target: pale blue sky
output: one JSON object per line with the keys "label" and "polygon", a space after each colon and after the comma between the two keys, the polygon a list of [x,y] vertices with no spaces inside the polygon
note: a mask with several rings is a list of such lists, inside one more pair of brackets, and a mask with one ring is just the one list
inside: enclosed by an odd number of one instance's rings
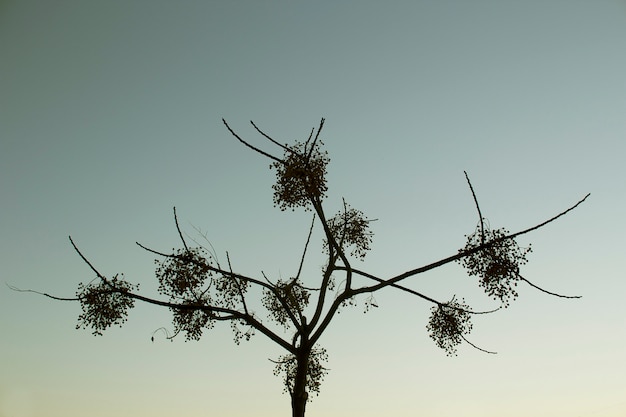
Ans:
{"label": "pale blue sky", "polygon": [[[362,304],[339,315],[320,342],[329,351],[329,372],[319,397],[308,406],[308,417],[364,416],[499,417],[617,417],[626,414],[626,283],[624,268],[626,220],[626,1],[611,1],[291,1],[0,1],[0,282],[70,296],[93,276],[68,243],[69,234],[104,274],[122,273],[154,295],[153,257],[134,245],[135,240],[165,250],[179,245],[171,208],[176,205],[184,231],[195,237],[194,226],[205,231],[221,257],[228,249],[236,271],[258,276],[261,270],[276,277],[295,273],[308,228],[309,214],[282,212],[272,207],[270,164],[232,139],[221,123],[222,116],[250,142],[271,149],[248,125],[250,119],[283,143],[304,138],[326,116],[323,139],[330,154],[328,213],[339,209],[342,197],[376,221],[373,249],[360,267],[382,276],[393,275],[456,253],[478,218],[462,172],[468,170],[490,225],[517,230],[531,226],[561,211],[591,191],[591,199],[568,216],[520,241],[535,247],[523,274],[550,290],[583,295],[582,300],[560,300],[524,287],[519,300],[503,313],[475,318],[471,341],[500,353],[494,357],[462,345],[458,357],[448,358],[429,339],[425,328],[430,305],[394,290],[376,295],[380,308],[364,316]],[[126,326],[96,338],[74,328],[80,307],[2,288],[0,294],[0,417],[289,416],[289,400],[268,359],[283,353],[261,336],[235,347],[228,326],[217,327],[198,342],[149,340],[154,329],[171,324],[167,311],[138,305]],[[456,294],[481,309],[494,306],[458,265],[450,265],[405,283],[442,300]],[[305,269],[308,280],[315,281],[323,260],[313,253]]]}

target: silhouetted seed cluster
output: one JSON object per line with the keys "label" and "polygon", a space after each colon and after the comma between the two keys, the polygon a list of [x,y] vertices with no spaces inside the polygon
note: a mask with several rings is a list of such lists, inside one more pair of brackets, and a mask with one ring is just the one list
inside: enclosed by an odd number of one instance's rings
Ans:
{"label": "silhouetted seed cluster", "polygon": [[[329,370],[321,364],[329,359],[325,348],[316,348],[311,351],[307,364],[306,381],[306,389],[307,393],[314,392],[319,395],[321,384],[325,376]],[[283,381],[285,386],[284,391],[292,394],[294,390],[295,379],[297,372],[297,361],[296,356],[292,354],[280,356],[273,371],[275,376],[279,376],[283,373]],[[310,401],[310,396],[307,400]]]}
{"label": "silhouetted seed cluster", "polygon": [[210,262],[206,255],[206,251],[202,248],[191,248],[189,249],[180,249],[175,251],[173,256],[168,257],[163,260],[155,260],[157,267],[155,273],[159,282],[159,292],[170,297],[170,300],[174,301],[182,299],[188,299],[195,302],[201,292],[202,287],[213,273],[209,270]]}
{"label": "silhouetted seed cluster", "polygon": [[[238,346],[240,343],[244,338],[248,342],[255,333],[254,327],[248,325],[242,320],[231,320],[230,325],[234,335],[234,341]],[[247,327],[246,331],[242,331],[239,326]]]}
{"label": "silhouetted seed cluster", "polygon": [[457,347],[463,340],[463,336],[469,334],[472,329],[472,324],[470,320],[469,306],[463,301],[457,302],[454,297],[447,303],[438,305],[431,308],[431,314],[427,328],[430,337],[436,344],[440,348],[446,351],[447,356],[457,355]]}
{"label": "silhouetted seed cluster", "polygon": [[[171,302],[179,303],[183,306],[189,306],[195,308],[172,308],[174,325],[176,333],[184,331],[186,340],[199,340],[202,334],[203,329],[212,329],[218,316],[210,310],[209,306],[228,308],[233,308],[240,304],[249,287],[249,283],[230,273],[217,275],[211,270],[212,262],[205,249],[197,247],[195,248],[174,250],[174,254],[161,261],[156,259],[156,273],[159,283],[159,292],[170,297]],[[236,342],[243,337],[249,338],[250,330],[241,333],[235,325],[234,329]]]}
{"label": "silhouetted seed cluster", "polygon": [[214,291],[212,295],[215,300],[215,303],[221,307],[230,308],[234,308],[242,303],[242,299],[247,292],[250,284],[247,281],[240,279],[233,275],[225,274],[213,278],[212,281],[214,287]]}
{"label": "silhouetted seed cluster", "polygon": [[112,325],[118,325],[121,327],[127,320],[128,310],[134,307],[134,300],[124,293],[139,289],[139,285],[133,285],[123,280],[123,275],[120,274],[107,281],[100,280],[97,284],[87,284],[79,283],[76,295],[80,302],[82,311],[78,319],[78,323],[76,329],[91,327],[93,330],[92,335],[102,335],[102,332]]}
{"label": "silhouetted seed cluster", "polygon": [[364,313],[366,313],[373,308],[378,308],[378,304],[376,300],[373,295],[374,294],[370,294],[366,300],[365,299],[365,304]]}
{"label": "silhouetted seed cluster", "polygon": [[321,150],[322,142],[316,141],[311,144],[307,143],[297,142],[291,147],[289,151],[285,151],[284,158],[281,162],[271,163],[270,168],[276,168],[276,182],[273,186],[274,192],[274,204],[284,211],[289,208],[303,207],[310,211],[310,198],[317,198],[322,199],[325,195],[327,188],[326,180],[327,166],[330,160],[327,152]]}
{"label": "silhouetted seed cluster", "polygon": [[[340,307],[342,308],[349,307],[353,307],[357,305],[357,301],[355,296],[342,300],[341,304],[340,302]],[[336,314],[340,314],[341,313],[341,309],[338,309]]]}
{"label": "silhouetted seed cluster", "polygon": [[[349,247],[352,247],[351,256],[356,256],[363,260],[366,254],[370,249],[373,233],[369,231],[369,221],[362,212],[353,208],[347,206],[344,210],[335,215],[333,218],[329,219],[327,223],[332,235],[340,247],[344,250]],[[325,240],[324,245],[327,252],[329,242]]]}
{"label": "silhouetted seed cluster", "polygon": [[489,296],[501,301],[503,307],[508,307],[510,301],[515,299],[518,295],[515,289],[520,278],[520,266],[527,263],[526,255],[532,251],[531,247],[521,248],[513,238],[504,239],[510,232],[503,228],[495,230],[485,229],[483,233],[479,226],[474,233],[468,236],[466,246],[460,252],[467,251],[477,247],[484,243],[495,242],[490,246],[456,261],[462,264],[470,276],[476,276],[480,279],[479,284]]}
{"label": "silhouetted seed cluster", "polygon": [[187,305],[191,308],[185,309],[171,308],[173,316],[173,323],[176,333],[180,332],[184,332],[186,341],[194,340],[196,341],[200,339],[202,335],[203,329],[211,329],[214,325],[214,320],[211,319],[212,313],[197,308],[205,306],[209,303],[205,301],[199,301],[194,303],[183,303],[183,305]]}
{"label": "silhouetted seed cluster", "polygon": [[[279,297],[286,303],[289,309],[294,316],[298,316],[309,304],[310,292],[302,287],[299,280],[292,280],[288,282],[278,280],[275,287],[278,292]],[[274,292],[264,288],[263,292],[262,303],[269,312],[269,318],[288,328],[289,326],[289,316],[283,305]]]}

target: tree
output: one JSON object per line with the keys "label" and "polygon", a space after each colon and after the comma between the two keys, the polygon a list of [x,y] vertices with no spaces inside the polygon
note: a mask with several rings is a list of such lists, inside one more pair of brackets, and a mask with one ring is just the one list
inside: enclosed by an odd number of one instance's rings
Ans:
{"label": "tree", "polygon": [[[76,328],[91,328],[93,335],[102,335],[107,328],[125,323],[129,311],[138,301],[169,308],[173,316],[173,334],[165,333],[171,339],[182,333],[187,340],[199,340],[204,332],[219,322],[229,322],[237,345],[243,339],[248,340],[258,331],[285,350],[285,354],[276,359],[274,374],[282,377],[286,392],[290,394],[293,417],[303,417],[310,393],[318,394],[325,374],[326,351],[317,344],[319,339],[342,307],[355,304],[357,295],[366,295],[365,310],[377,307],[373,293],[390,288],[407,292],[432,304],[431,315],[426,327],[432,340],[449,355],[454,355],[458,345],[464,342],[487,353],[493,353],[472,344],[466,337],[472,329],[471,317],[475,314],[491,313],[499,309],[486,312],[475,311],[461,299],[454,296],[448,301],[441,301],[401,285],[402,281],[452,262],[460,263],[487,293],[505,308],[517,297],[516,284],[523,282],[539,290],[558,297],[573,298],[544,290],[521,275],[520,270],[532,248],[520,247],[516,241],[518,236],[532,232],[565,215],[586,200],[589,194],[568,209],[535,226],[513,233],[505,229],[490,229],[483,216],[474,189],[466,172],[465,176],[475,204],[479,220],[475,231],[468,236],[464,247],[447,257],[394,276],[382,278],[352,266],[353,258],[363,260],[369,250],[373,235],[369,228],[372,219],[343,201],[343,209],[330,218],[323,208],[328,189],[326,178],[329,157],[319,137],[325,122],[323,118],[317,128],[312,129],[306,141],[283,146],[251,122],[256,131],[283,153],[278,157],[255,146],[243,139],[223,120],[225,126],[234,138],[260,155],[269,159],[276,176],[273,192],[274,205],[284,211],[301,209],[312,213],[312,220],[296,276],[273,281],[266,276],[252,277],[234,272],[226,252],[227,265],[222,265],[213,251],[200,246],[190,247],[181,232],[175,208],[174,218],[182,247],[170,253],[162,252],[137,243],[142,248],[158,256],[156,274],[162,299],[147,297],[140,293],[138,286],[126,281],[121,274],[108,277],[95,268],[70,237],[71,245],[96,276],[90,283],[78,285],[76,297],[65,298],[42,294],[53,299],[78,301],[82,309]],[[301,273],[315,224],[323,229],[325,264],[317,281],[304,280]],[[251,288],[260,289],[262,296],[254,305],[249,292]],[[254,313],[260,304],[267,313],[267,317]],[[336,283],[335,274],[341,274],[342,282]]]}

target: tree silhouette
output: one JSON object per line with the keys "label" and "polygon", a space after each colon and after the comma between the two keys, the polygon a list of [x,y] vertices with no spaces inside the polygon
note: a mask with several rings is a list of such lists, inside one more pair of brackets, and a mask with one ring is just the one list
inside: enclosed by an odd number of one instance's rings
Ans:
{"label": "tree silhouette", "polygon": [[[313,217],[297,274],[287,279],[271,280],[264,275],[255,278],[234,272],[227,253],[227,265],[220,264],[215,253],[200,246],[191,248],[183,237],[174,208],[174,220],[183,247],[172,252],[162,252],[137,243],[142,248],[158,256],[156,274],[163,300],[140,295],[138,286],[127,282],[121,274],[108,277],[98,271],[70,238],[73,248],[97,277],[87,284],[79,284],[75,298],[66,298],[40,293],[55,300],[77,300],[82,308],[76,328],[91,328],[93,335],[100,335],[111,326],[124,324],[130,309],[139,301],[168,308],[173,316],[173,333],[165,332],[170,339],[182,333],[187,340],[197,340],[218,322],[229,321],[237,344],[259,332],[286,350],[285,354],[276,359],[274,374],[283,378],[285,392],[290,393],[293,417],[303,417],[310,392],[318,395],[325,373],[326,351],[317,342],[341,307],[355,304],[357,295],[370,294],[365,301],[365,311],[377,306],[373,293],[390,288],[407,292],[432,304],[431,315],[426,328],[434,342],[449,355],[455,355],[457,346],[464,342],[487,353],[493,353],[478,347],[466,339],[472,328],[471,315],[497,311],[479,312],[454,296],[448,301],[440,301],[401,285],[401,281],[452,262],[460,263],[471,277],[475,276],[487,295],[499,301],[505,309],[518,295],[515,289],[518,282],[524,282],[539,290],[558,297],[574,298],[547,291],[530,282],[519,273],[531,248],[520,247],[515,240],[518,236],[534,231],[561,217],[581,204],[589,194],[568,209],[535,226],[513,233],[505,229],[490,229],[486,224],[469,177],[465,174],[479,217],[477,229],[468,236],[464,247],[447,257],[398,275],[382,278],[352,266],[353,258],[362,260],[369,251],[373,236],[369,228],[371,220],[343,200],[343,210],[328,218],[323,206],[328,191],[326,175],[330,159],[319,136],[325,123],[323,118],[317,128],[312,129],[306,141],[285,146],[269,136],[251,122],[256,131],[282,152],[281,158],[254,146],[243,139],[223,120],[228,131],[245,146],[271,161],[270,168],[276,172],[276,182],[273,186],[273,204],[281,210],[303,209],[312,213]],[[323,228],[325,264],[317,281],[305,280],[300,276],[315,224]],[[249,294],[251,288],[261,289],[262,298],[254,301]],[[262,305],[268,316],[261,316],[254,312]],[[338,285],[333,274],[341,274],[343,279]]]}

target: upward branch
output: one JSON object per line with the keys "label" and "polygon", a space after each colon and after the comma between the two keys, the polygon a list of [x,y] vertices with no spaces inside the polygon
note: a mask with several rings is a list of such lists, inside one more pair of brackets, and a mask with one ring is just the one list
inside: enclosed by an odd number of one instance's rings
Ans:
{"label": "upward branch", "polygon": [[572,206],[566,210],[545,221],[534,226],[515,233],[509,234],[497,239],[492,240],[468,250],[460,251],[456,254],[424,266],[411,270],[390,278],[381,283],[368,287],[364,287],[354,291],[354,294],[374,292],[408,278],[431,270],[492,247],[500,242],[512,239],[543,227],[568,213],[573,210],[581,204],[588,198],[590,194],[588,194]]}

